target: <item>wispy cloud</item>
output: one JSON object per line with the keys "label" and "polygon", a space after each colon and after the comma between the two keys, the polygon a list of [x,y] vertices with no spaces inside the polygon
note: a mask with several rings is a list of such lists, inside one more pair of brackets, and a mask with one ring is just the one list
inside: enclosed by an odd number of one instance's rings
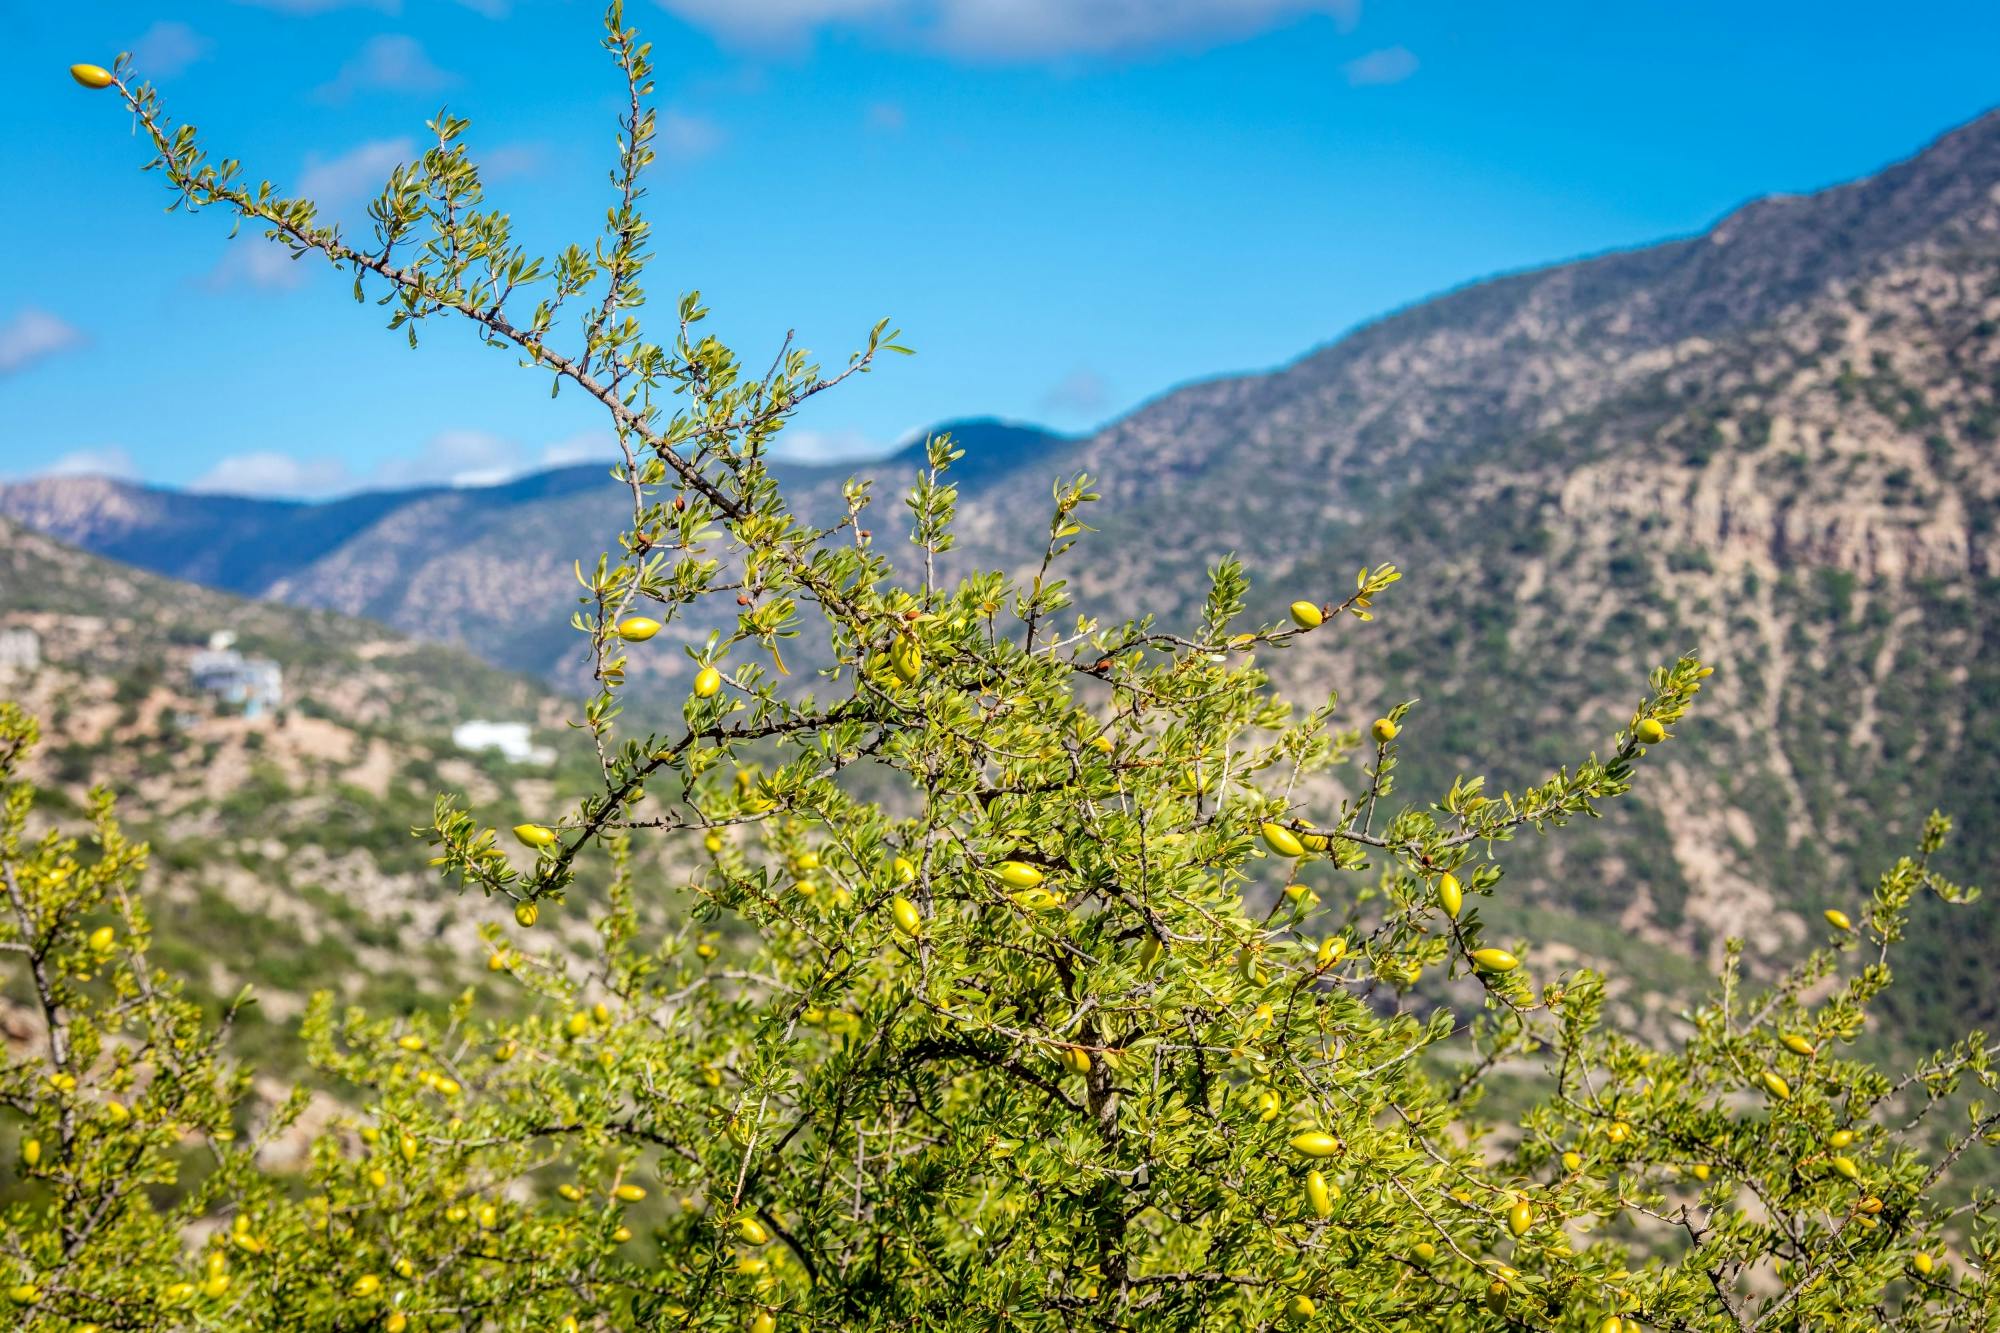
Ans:
{"label": "wispy cloud", "polygon": [[223,291],[243,287],[269,291],[292,290],[302,285],[310,270],[305,263],[296,259],[287,247],[262,235],[245,232],[230,242],[221,260],[201,280],[200,285],[211,291]]}
{"label": "wispy cloud", "polygon": [[392,14],[400,11],[400,0],[236,0],[238,4],[290,14],[305,16],[321,14],[346,9],[366,9]]}
{"label": "wispy cloud", "polygon": [[318,87],[315,95],[323,101],[342,102],[363,90],[420,93],[434,92],[457,82],[457,76],[435,65],[419,40],[402,34],[380,34],[369,39],[329,82]]}
{"label": "wispy cloud", "polygon": [[317,202],[324,208],[338,210],[378,191],[396,165],[414,160],[418,155],[414,140],[406,136],[392,139],[370,141],[328,159],[309,153],[299,179],[298,192]]}
{"label": "wispy cloud", "polygon": [[33,307],[26,307],[0,326],[0,376],[14,375],[47,358],[83,347],[89,341],[82,331],[59,316]]}
{"label": "wispy cloud", "polygon": [[1419,67],[1418,58],[1404,47],[1394,46],[1371,52],[1345,64],[1342,68],[1349,85],[1355,87],[1384,86],[1402,82],[1416,73]]}
{"label": "wispy cloud", "polygon": [[299,497],[325,495],[341,489],[349,476],[345,464],[336,459],[302,459],[274,451],[257,451],[225,457],[187,487],[189,491],[240,495]]}
{"label": "wispy cloud", "polygon": [[74,450],[37,469],[34,476],[104,476],[122,479],[136,479],[138,472],[136,461],[127,449],[116,445]]}
{"label": "wispy cloud", "polygon": [[213,43],[185,23],[169,20],[155,21],[130,47],[135,66],[144,76],[162,78],[175,77],[204,57]]}
{"label": "wispy cloud", "polygon": [[275,451],[256,451],[224,457],[188,487],[191,491],[271,497],[320,498],[366,489],[403,489],[429,486],[480,487],[503,483],[534,471],[596,460],[608,465],[619,457],[615,437],[607,432],[584,432],[534,447],[485,430],[468,428],[443,431],[431,437],[412,454],[386,460],[362,471],[335,457],[300,457]]}
{"label": "wispy cloud", "polygon": [[720,125],[707,116],[668,108],[659,119],[658,138],[662,151],[670,158],[686,161],[706,156],[721,146],[726,136]]}
{"label": "wispy cloud", "polygon": [[1353,26],[1361,0],[659,0],[670,12],[729,41],[749,45],[802,41],[818,29],[837,26],[874,26],[969,59],[1008,61],[1135,53],[1166,47],[1205,47],[1252,37],[1308,16],[1330,16],[1344,28]]}
{"label": "wispy cloud", "polygon": [[887,451],[881,441],[862,431],[850,429],[818,430],[793,427],[781,431],[774,441],[773,452],[777,457],[796,462],[813,463],[830,463],[882,456]]}

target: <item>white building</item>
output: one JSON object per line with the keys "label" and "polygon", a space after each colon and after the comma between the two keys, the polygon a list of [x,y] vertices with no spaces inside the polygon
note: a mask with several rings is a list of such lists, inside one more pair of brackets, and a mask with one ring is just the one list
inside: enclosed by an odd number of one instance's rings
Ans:
{"label": "white building", "polygon": [[452,732],[454,742],[462,749],[473,751],[496,750],[513,763],[545,766],[552,764],[557,756],[551,748],[532,744],[530,724],[520,722],[507,722],[476,719],[457,725]]}
{"label": "white building", "polygon": [[219,631],[211,636],[209,649],[195,654],[190,664],[190,678],[195,688],[216,698],[225,705],[241,708],[244,716],[255,717],[278,709],[284,703],[282,669],[276,661],[266,658],[247,658],[233,648],[235,636],[228,631]]}
{"label": "white building", "polygon": [[0,671],[33,671],[41,664],[40,637],[34,630],[26,627],[0,628]]}

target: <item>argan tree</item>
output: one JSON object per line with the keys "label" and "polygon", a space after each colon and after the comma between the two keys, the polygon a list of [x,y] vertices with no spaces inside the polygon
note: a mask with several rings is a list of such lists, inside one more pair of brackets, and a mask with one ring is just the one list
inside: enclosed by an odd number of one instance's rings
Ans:
{"label": "argan tree", "polygon": [[[225,1039],[146,960],[140,862],[100,800],[92,844],[25,833],[29,788],[13,780],[0,845],[10,903],[0,946],[31,982],[47,1044],[9,1059],[3,1098],[24,1123],[19,1170],[35,1188],[0,1231],[19,1322],[35,1329],[1203,1329],[1298,1328],[1769,1329],[1985,1327],[2000,1310],[1991,1196],[1953,1187],[1947,1172],[1995,1140],[1993,1046],[1977,1036],[1891,1075],[1853,1056],[1916,894],[1971,898],[1930,869],[1945,820],[1790,972],[1758,985],[1735,962],[1665,1046],[1607,1027],[1602,977],[1545,967],[1511,924],[1505,853],[1517,835],[1550,836],[1626,793],[1696,701],[1708,669],[1690,656],[1659,668],[1605,747],[1525,792],[1490,793],[1477,778],[1405,800],[1395,771],[1423,716],[1403,704],[1352,727],[1331,697],[1301,709],[1276,696],[1258,663],[1393,612],[1394,567],[1363,568],[1351,589],[1301,589],[1285,624],[1250,619],[1246,570],[1220,557],[1195,623],[1172,626],[1074,605],[1064,578],[1095,496],[1085,476],[1056,485],[1038,568],[949,576],[958,450],[941,437],[877,542],[866,483],[845,488],[845,512],[811,523],[790,508],[767,467],[773,442],[801,404],[901,349],[883,324],[833,373],[787,343],[761,374],[708,334],[695,294],[646,325],[652,55],[613,5],[605,42],[628,88],[606,233],[547,259],[517,245],[447,114],[421,159],[394,172],[359,238],[209,152],[125,66],[72,72],[124,101],[177,205],[220,212],[344,273],[414,342],[427,323],[459,323],[562,391],[596,400],[617,432],[630,523],[585,573],[575,628],[597,685],[578,716],[598,759],[595,786],[563,811],[478,811],[441,797],[428,835],[438,869],[492,915],[489,964],[515,997],[494,1012],[309,1013],[302,1041],[351,1114],[289,1172],[259,1154],[293,1109],[250,1106]],[[624,674],[665,627],[693,627],[678,720],[648,729]],[[590,956],[549,941],[558,916],[594,913]],[[10,769],[30,734],[11,714],[2,727]],[[1488,1116],[1481,1097],[1499,1085],[1522,1110]],[[576,874],[596,861],[610,892],[581,894]]]}

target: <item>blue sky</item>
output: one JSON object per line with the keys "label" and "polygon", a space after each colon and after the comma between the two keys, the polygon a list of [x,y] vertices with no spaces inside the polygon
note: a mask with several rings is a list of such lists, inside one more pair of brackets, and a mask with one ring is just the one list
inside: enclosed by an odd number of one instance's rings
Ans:
{"label": "blue sky", "polygon": [[[866,455],[949,416],[991,413],[1081,430],[1187,379],[1279,364],[1372,316],[1482,275],[1698,230],[1747,197],[1813,188],[1870,172],[2000,101],[2000,4],[1421,3],[1404,0],[630,0],[660,63],[663,160],[653,183],[656,301],[697,286],[717,313],[715,328],[754,361],[789,330],[836,363],[877,317],[891,316],[919,353],[816,402],[790,439],[796,453]],[[229,241],[223,217],[174,215],[118,107],[70,82],[65,66],[130,49],[216,152],[352,217],[441,103],[474,119],[470,140],[531,245],[587,241],[604,218],[618,88],[586,0],[191,0],[188,4],[27,6],[11,12],[0,68],[11,104],[0,156],[10,203],[0,214],[0,476],[97,469],[179,486],[312,496],[377,485],[487,479],[608,449],[596,416],[460,331],[439,326],[414,354],[332,274],[290,264],[254,238]]]}

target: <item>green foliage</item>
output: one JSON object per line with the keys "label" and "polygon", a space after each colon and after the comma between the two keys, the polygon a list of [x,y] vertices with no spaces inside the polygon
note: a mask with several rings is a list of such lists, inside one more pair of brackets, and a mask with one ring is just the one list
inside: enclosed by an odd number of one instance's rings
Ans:
{"label": "green foliage", "polygon": [[[802,402],[896,347],[883,326],[832,376],[788,345],[760,378],[699,327],[699,298],[684,298],[669,342],[648,343],[637,319],[647,231],[636,209],[651,136],[649,54],[612,8],[608,42],[632,93],[607,236],[544,262],[513,248],[450,119],[375,205],[376,246],[354,249],[306,203],[244,186],[165,119],[152,92],[119,84],[182,202],[224,207],[376,285],[397,329],[450,313],[604,406],[621,434],[631,525],[580,580],[577,620],[599,687],[580,710],[598,765],[590,791],[566,811],[494,819],[443,796],[428,834],[441,873],[503,907],[485,940],[510,1002],[391,1016],[317,1002],[303,1044],[335,1095],[320,1133],[302,1134],[303,1094],[263,1111],[215,1030],[148,963],[133,850],[97,800],[95,847],[26,835],[30,790],[11,781],[0,848],[14,913],[0,941],[29,973],[48,1048],[11,1057],[2,1091],[37,1147],[3,1234],[22,1320],[32,1328],[781,1328],[1716,1327],[1977,1327],[2000,1311],[1991,1200],[1942,1201],[1946,1172],[1995,1137],[1993,1048],[1976,1036],[1898,1076],[1851,1057],[1918,894],[1955,904],[1972,896],[1931,870],[1944,821],[1883,879],[1870,907],[1768,991],[1750,995],[1734,964],[1672,1042],[1646,1042],[1607,1023],[1605,979],[1520,933],[1503,881],[1515,837],[1558,830],[1623,797],[1696,699],[1708,670],[1690,656],[1658,669],[1607,746],[1516,792],[1462,777],[1427,804],[1395,799],[1414,703],[1349,727],[1332,699],[1302,711],[1276,695],[1261,663],[1384,613],[1397,570],[1365,566],[1345,597],[1286,624],[1250,621],[1246,570],[1221,560],[1193,630],[1093,616],[1065,575],[1096,491],[1081,475],[1056,485],[1040,565],[1024,578],[938,575],[953,540],[955,448],[940,438],[907,496],[912,552],[893,562],[861,523],[871,492],[851,485],[845,515],[820,528],[791,513],[765,465],[769,443]],[[627,720],[623,674],[656,633],[718,598],[735,601],[734,625],[689,649],[719,676],[664,731]],[[589,860],[613,875],[587,957],[550,938]],[[639,843],[674,848],[676,876],[639,870]],[[790,646],[829,664],[806,689],[783,660]],[[577,301],[579,352],[555,351],[561,313]],[[1481,1094],[1505,1079],[1518,1110],[1487,1116]],[[0,715],[10,773],[31,730]],[[505,302],[537,282],[547,294],[517,323]],[[289,1169],[274,1144],[295,1128],[310,1146]]]}

